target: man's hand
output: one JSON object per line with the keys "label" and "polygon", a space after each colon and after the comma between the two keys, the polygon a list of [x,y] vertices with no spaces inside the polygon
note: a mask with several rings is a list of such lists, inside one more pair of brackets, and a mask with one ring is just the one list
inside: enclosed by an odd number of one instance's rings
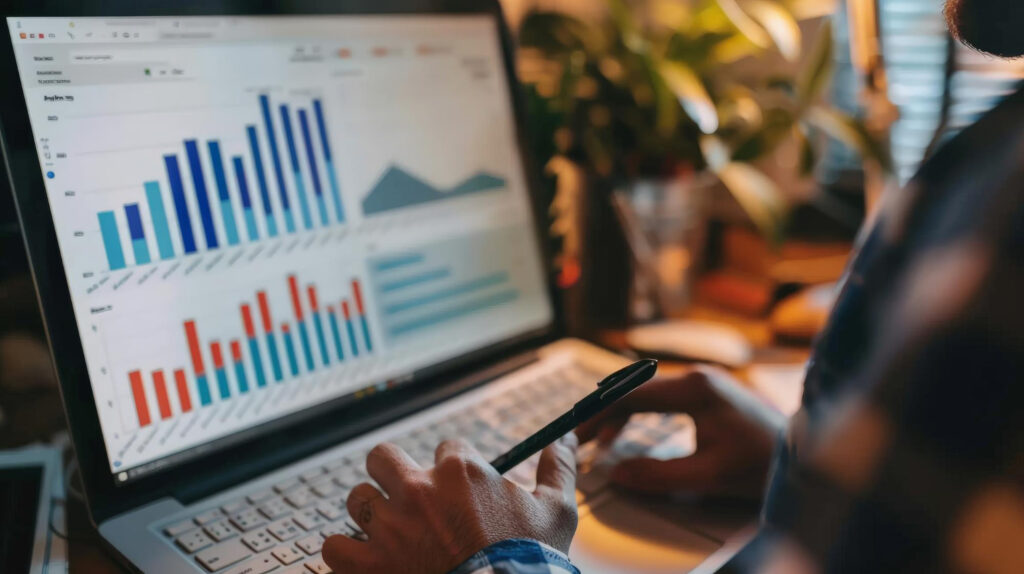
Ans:
{"label": "man's hand", "polygon": [[463,441],[446,441],[437,448],[434,468],[423,469],[399,447],[386,443],[375,447],[367,456],[367,471],[382,489],[363,483],[353,488],[347,501],[349,514],[367,536],[366,542],[339,535],[328,538],[323,545],[323,558],[335,572],[356,573],[411,573],[436,574],[448,572],[488,545],[511,538],[534,539],[566,552],[577,525],[575,494],[577,438],[571,434],[543,451],[537,473],[537,486],[532,494],[500,476],[477,451]]}
{"label": "man's hand", "polygon": [[677,412],[691,414],[696,424],[697,452],[691,456],[667,461],[644,458],[623,461],[612,470],[611,479],[618,485],[640,491],[659,493],[685,491],[700,494],[758,498],[762,496],[777,437],[786,424],[785,417],[747,391],[725,371],[708,367],[701,367],[678,378],[655,380],[641,387],[578,429],[579,439],[586,441],[596,437],[602,442],[611,443],[634,412]]}

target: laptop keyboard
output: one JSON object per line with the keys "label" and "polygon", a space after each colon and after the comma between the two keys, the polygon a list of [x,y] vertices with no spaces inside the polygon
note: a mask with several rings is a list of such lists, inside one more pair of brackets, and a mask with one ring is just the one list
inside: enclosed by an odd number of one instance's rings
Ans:
{"label": "laptop keyboard", "polygon": [[[349,491],[360,482],[375,484],[365,470],[366,449],[311,468],[305,468],[267,488],[256,489],[218,507],[204,509],[183,520],[179,519],[159,529],[169,544],[208,571],[230,574],[258,574],[274,571],[286,574],[331,572],[319,554],[324,539],[335,534],[363,537],[348,515],[346,502]],[[433,466],[435,446],[449,438],[466,437],[489,461],[561,414],[593,388],[603,375],[571,363],[508,391],[497,394],[422,427],[389,439],[407,451],[422,467]],[[661,447],[665,456],[678,456],[686,451],[693,438],[679,432],[689,424],[686,417],[653,414],[634,417],[610,452],[590,448],[580,450],[589,472],[580,475],[578,496],[581,502],[607,488],[607,469],[621,458],[648,453]],[[506,477],[527,489],[534,488],[537,454],[507,473]]]}

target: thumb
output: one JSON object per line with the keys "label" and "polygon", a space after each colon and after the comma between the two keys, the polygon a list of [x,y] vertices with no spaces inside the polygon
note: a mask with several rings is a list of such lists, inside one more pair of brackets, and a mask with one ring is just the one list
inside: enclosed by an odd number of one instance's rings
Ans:
{"label": "thumb", "polygon": [[628,489],[650,493],[667,493],[677,491],[689,491],[699,493],[706,493],[714,490],[716,485],[719,465],[715,457],[699,453],[686,457],[667,460],[648,458],[639,458],[622,461],[611,470],[611,482]]}
{"label": "thumb", "polygon": [[575,500],[575,490],[577,470],[576,455],[578,440],[574,433],[570,432],[542,451],[537,470],[537,493],[545,488],[553,490],[571,500]]}

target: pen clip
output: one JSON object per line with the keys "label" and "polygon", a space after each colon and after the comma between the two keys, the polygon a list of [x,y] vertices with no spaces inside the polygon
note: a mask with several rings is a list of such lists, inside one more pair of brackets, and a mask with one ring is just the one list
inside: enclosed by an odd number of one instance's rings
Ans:
{"label": "pen clip", "polygon": [[597,384],[599,389],[610,390],[627,381],[637,374],[648,368],[652,367],[656,368],[657,361],[652,359],[644,359],[631,364],[611,374]]}

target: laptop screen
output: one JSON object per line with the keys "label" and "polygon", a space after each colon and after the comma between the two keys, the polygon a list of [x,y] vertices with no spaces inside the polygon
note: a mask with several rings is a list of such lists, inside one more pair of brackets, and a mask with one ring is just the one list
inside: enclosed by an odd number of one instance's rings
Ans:
{"label": "laptop screen", "polygon": [[121,483],[308,415],[310,408],[385,392],[423,369],[547,326],[553,320],[515,130],[515,122],[496,22],[488,16],[416,16],[92,18],[8,18],[8,22],[73,305],[80,335],[112,473]]}

